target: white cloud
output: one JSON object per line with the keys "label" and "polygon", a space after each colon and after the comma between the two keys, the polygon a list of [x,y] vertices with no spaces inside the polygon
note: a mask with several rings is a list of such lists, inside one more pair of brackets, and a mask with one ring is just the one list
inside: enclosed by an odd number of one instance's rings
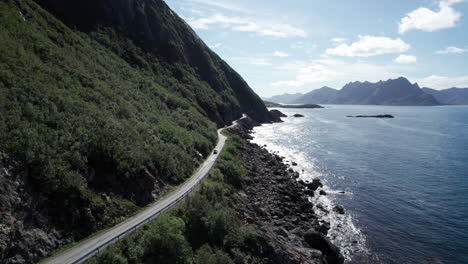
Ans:
{"label": "white cloud", "polygon": [[188,0],[188,2],[191,2],[198,5],[199,4],[203,4],[209,6],[216,7],[232,11],[235,11],[247,13],[251,10],[249,10],[240,6],[236,5],[231,2],[222,1],[212,0]]}
{"label": "white cloud", "polygon": [[341,60],[331,59],[320,59],[309,62],[297,61],[287,63],[278,67],[278,70],[291,72],[295,75],[294,79],[278,81],[271,83],[271,86],[276,87],[304,87],[310,85],[316,85],[320,83],[324,85],[331,82],[335,82],[346,83],[350,81],[359,80],[378,81],[384,79],[395,78],[402,75],[397,67],[376,65],[360,62],[348,63]]}
{"label": "white cloud", "polygon": [[450,77],[445,76],[431,75],[433,76],[428,76],[428,77],[417,80],[421,87],[427,87],[440,90],[443,89],[452,88],[450,87],[467,88],[468,86],[468,76]]}
{"label": "white cloud", "polygon": [[443,29],[455,27],[462,14],[454,9],[451,5],[465,1],[463,0],[444,0],[439,2],[439,11],[434,11],[425,7],[421,7],[409,13],[404,17],[401,20],[399,24],[399,33],[402,34],[408,31],[413,29],[420,30],[428,32],[432,32],[437,31]]}
{"label": "white cloud", "polygon": [[289,47],[292,49],[296,50],[304,54],[310,54],[315,53],[318,46],[316,43],[312,43],[306,42],[308,43],[301,41],[296,41],[298,42],[291,43]]}
{"label": "white cloud", "polygon": [[251,64],[256,65],[264,66],[268,66],[272,65],[272,63],[265,59],[251,59],[250,62]]}
{"label": "white cloud", "polygon": [[289,54],[284,52],[279,51],[275,51],[273,55],[276,57],[289,57]]}
{"label": "white cloud", "polygon": [[272,64],[270,60],[266,58],[250,57],[232,57],[234,58],[230,58],[230,60],[237,61],[242,62],[240,63],[245,63],[253,65],[262,66],[271,66]]}
{"label": "white cloud", "polygon": [[454,46],[450,46],[443,50],[436,51],[437,54],[447,54],[452,53],[459,54],[463,53],[468,52],[468,49],[455,47]]}
{"label": "white cloud", "polygon": [[417,61],[417,57],[412,55],[400,55],[394,60],[396,63],[403,64],[409,64],[416,63]]}
{"label": "white cloud", "polygon": [[229,29],[234,31],[251,32],[264,36],[268,36],[280,38],[297,37],[306,37],[307,33],[303,30],[287,23],[280,23],[268,21],[258,21],[248,17],[228,16],[221,14],[215,14],[207,17],[195,18],[188,18],[187,21],[193,28],[207,30],[214,28],[212,27]]}
{"label": "white cloud", "polygon": [[359,36],[359,41],[355,42],[350,45],[344,43],[334,48],[330,48],[325,51],[325,55],[332,55],[354,57],[366,57],[385,54],[390,53],[400,53],[409,50],[411,46],[400,39],[392,39],[387,37],[369,36]]}
{"label": "white cloud", "polygon": [[344,38],[333,38],[329,41],[336,43],[341,43],[346,41],[348,39]]}
{"label": "white cloud", "polygon": [[208,46],[212,49],[215,49],[221,47],[222,45],[222,43],[217,43],[213,44],[211,44]]}

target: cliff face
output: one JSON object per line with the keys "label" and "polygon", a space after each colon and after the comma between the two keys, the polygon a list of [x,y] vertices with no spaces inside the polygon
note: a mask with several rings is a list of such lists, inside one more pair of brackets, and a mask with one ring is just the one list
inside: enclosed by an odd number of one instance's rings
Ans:
{"label": "cliff face", "polygon": [[[119,38],[127,39],[142,50],[128,54],[128,50],[122,56],[131,64],[141,66],[142,62],[138,61],[138,57],[147,58],[144,66],[149,67],[154,71],[159,71],[152,61],[156,58],[159,62],[169,67],[175,76],[181,75],[179,69],[169,66],[180,65],[187,66],[190,72],[196,77],[205,82],[217,93],[223,95],[223,100],[231,102],[229,106],[214,110],[200,101],[200,103],[208,113],[211,119],[221,125],[227,123],[239,117],[241,112],[247,113],[259,122],[269,121],[270,117],[261,100],[251,89],[245,81],[225,62],[214,53],[207,46],[186,23],[165,4],[163,0],[73,0],[69,1],[53,0],[34,0],[62,20],[70,27],[89,33],[112,29]],[[107,43],[100,41],[117,52],[124,50],[128,43]]]}
{"label": "cliff face", "polygon": [[[161,1],[139,0],[56,1],[52,0],[8,0],[0,2],[0,151],[4,161],[0,166],[0,263],[33,263],[66,243],[78,240],[115,222],[158,198],[170,185],[179,184],[192,174],[199,164],[211,151],[216,141],[216,126],[222,126],[246,113],[259,121],[271,121],[271,116],[260,99],[237,73],[208,48],[185,23]],[[10,160],[14,162],[14,170],[10,169]]]}

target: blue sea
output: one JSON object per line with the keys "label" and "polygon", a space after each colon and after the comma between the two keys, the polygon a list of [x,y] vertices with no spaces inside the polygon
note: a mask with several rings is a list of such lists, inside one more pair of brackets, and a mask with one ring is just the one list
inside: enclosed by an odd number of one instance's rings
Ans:
{"label": "blue sea", "polygon": [[[284,123],[265,125],[255,128],[253,142],[266,147],[271,151],[285,157],[290,163],[297,162],[296,168],[304,179],[321,178],[327,195],[311,198],[315,204],[315,211],[331,224],[329,235],[334,243],[342,249],[348,263],[468,263],[468,106],[412,107],[326,105],[324,109],[278,109],[290,117],[284,119]],[[371,115],[388,114],[394,115],[395,119],[347,118],[346,115]],[[332,208],[337,204],[343,205],[347,211],[344,215],[336,214]],[[304,114],[304,118],[291,117],[295,113]]]}

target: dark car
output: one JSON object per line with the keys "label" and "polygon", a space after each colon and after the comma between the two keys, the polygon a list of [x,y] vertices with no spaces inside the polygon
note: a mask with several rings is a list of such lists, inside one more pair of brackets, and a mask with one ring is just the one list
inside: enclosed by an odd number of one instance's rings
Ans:
{"label": "dark car", "polygon": [[214,150],[213,153],[214,154],[218,154],[218,150]]}

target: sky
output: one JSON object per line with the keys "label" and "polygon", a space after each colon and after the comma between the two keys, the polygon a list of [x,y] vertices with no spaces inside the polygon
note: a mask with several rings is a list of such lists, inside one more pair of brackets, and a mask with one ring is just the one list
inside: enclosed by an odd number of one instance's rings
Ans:
{"label": "sky", "polygon": [[269,0],[166,0],[167,4],[192,27],[208,46],[240,73],[256,93],[264,97],[286,93],[303,93],[326,86],[339,89],[347,83],[354,81],[369,81],[373,82],[403,76],[423,87],[442,89],[453,87],[468,87],[468,0]]}

